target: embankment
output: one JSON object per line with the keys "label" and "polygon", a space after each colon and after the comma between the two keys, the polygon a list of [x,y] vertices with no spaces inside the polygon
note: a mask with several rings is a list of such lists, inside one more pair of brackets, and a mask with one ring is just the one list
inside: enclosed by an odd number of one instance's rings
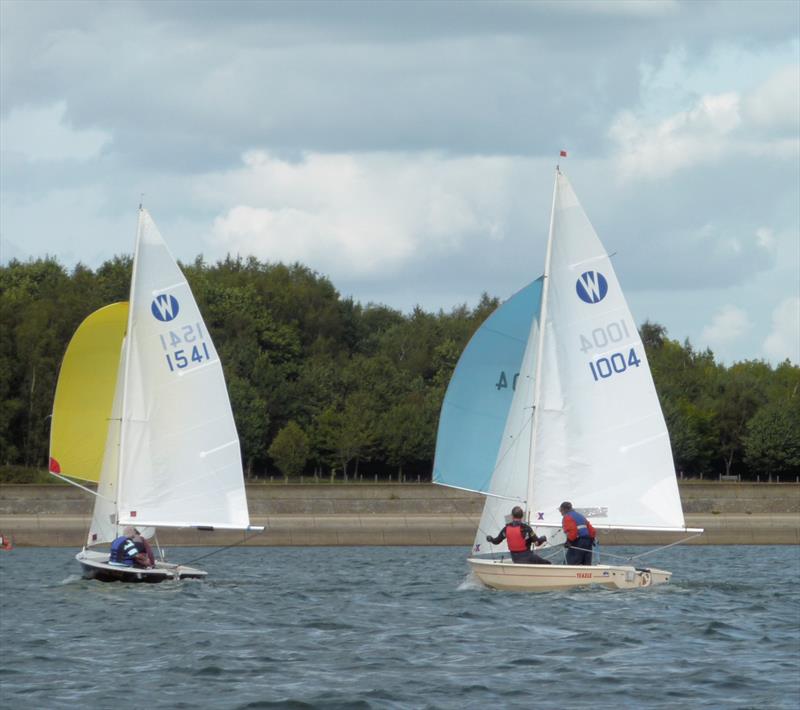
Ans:
{"label": "embankment", "polygon": [[[483,505],[481,495],[427,484],[249,484],[247,490],[252,523],[266,526],[266,533],[249,538],[245,544],[270,546],[345,545],[471,545]],[[688,527],[704,527],[706,532],[689,544],[800,544],[800,483],[679,482]],[[70,485],[28,485],[0,484],[0,533],[12,536],[15,545],[80,547],[84,542],[92,507],[90,495]],[[188,530],[160,530],[159,539],[165,545],[224,545],[242,540],[242,533],[220,532],[211,533]],[[602,532],[602,544],[662,544],[677,539],[675,535],[657,535],[628,532]]]}

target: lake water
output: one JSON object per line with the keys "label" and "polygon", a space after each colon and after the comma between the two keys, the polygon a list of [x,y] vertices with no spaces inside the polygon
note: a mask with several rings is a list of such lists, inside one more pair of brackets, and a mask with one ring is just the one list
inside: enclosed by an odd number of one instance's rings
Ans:
{"label": "lake water", "polygon": [[[198,563],[209,572],[208,580],[156,585],[105,584],[81,579],[73,550],[20,548],[0,554],[1,701],[4,708],[593,708],[799,708],[800,699],[800,547],[676,547],[657,553],[647,562],[674,571],[671,585],[636,591],[587,590],[533,594],[493,592],[469,580],[462,548],[246,548],[231,549]],[[185,562],[209,550],[174,548],[171,561]]]}

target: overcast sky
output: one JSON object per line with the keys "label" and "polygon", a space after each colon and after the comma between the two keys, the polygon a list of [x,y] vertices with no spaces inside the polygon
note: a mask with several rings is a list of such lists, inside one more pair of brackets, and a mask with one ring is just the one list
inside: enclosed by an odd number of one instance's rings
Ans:
{"label": "overcast sky", "polygon": [[666,327],[670,337],[712,350],[726,364],[745,359],[800,362],[800,6],[797,0],[568,2],[93,2],[0,0],[0,261],[54,255],[69,268],[80,262],[92,267],[132,249],[141,195],[177,259],[215,261],[230,253],[305,264],[328,277],[343,295],[408,311],[417,303],[428,311],[476,304],[483,291],[505,299],[542,272],[555,165],[561,148],[570,152],[562,167],[609,252],[638,324],[648,319]]}

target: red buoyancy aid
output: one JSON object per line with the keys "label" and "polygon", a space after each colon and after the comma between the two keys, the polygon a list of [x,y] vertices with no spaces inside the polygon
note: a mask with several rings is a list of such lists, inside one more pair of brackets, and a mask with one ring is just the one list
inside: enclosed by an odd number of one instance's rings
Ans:
{"label": "red buoyancy aid", "polygon": [[520,524],[509,523],[505,529],[508,547],[511,552],[524,552],[528,550],[528,548],[522,528]]}

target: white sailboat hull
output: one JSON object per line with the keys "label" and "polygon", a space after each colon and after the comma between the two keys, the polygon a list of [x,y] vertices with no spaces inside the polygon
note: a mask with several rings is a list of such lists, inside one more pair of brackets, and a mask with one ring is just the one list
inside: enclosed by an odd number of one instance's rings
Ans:
{"label": "white sailboat hull", "polygon": [[172,564],[159,560],[153,569],[146,569],[113,565],[108,562],[108,553],[84,549],[76,555],[76,560],[81,564],[84,578],[108,582],[117,581],[129,583],[158,583],[169,580],[202,579],[206,577],[206,572],[189,566]]}
{"label": "white sailboat hull", "polygon": [[632,566],[592,565],[542,565],[516,564],[510,561],[490,560],[469,557],[468,561],[473,572],[484,585],[494,589],[506,591],[560,591],[579,587],[600,586],[612,589],[638,589],[668,583],[672,573],[668,571],[652,568],[636,568]]}

